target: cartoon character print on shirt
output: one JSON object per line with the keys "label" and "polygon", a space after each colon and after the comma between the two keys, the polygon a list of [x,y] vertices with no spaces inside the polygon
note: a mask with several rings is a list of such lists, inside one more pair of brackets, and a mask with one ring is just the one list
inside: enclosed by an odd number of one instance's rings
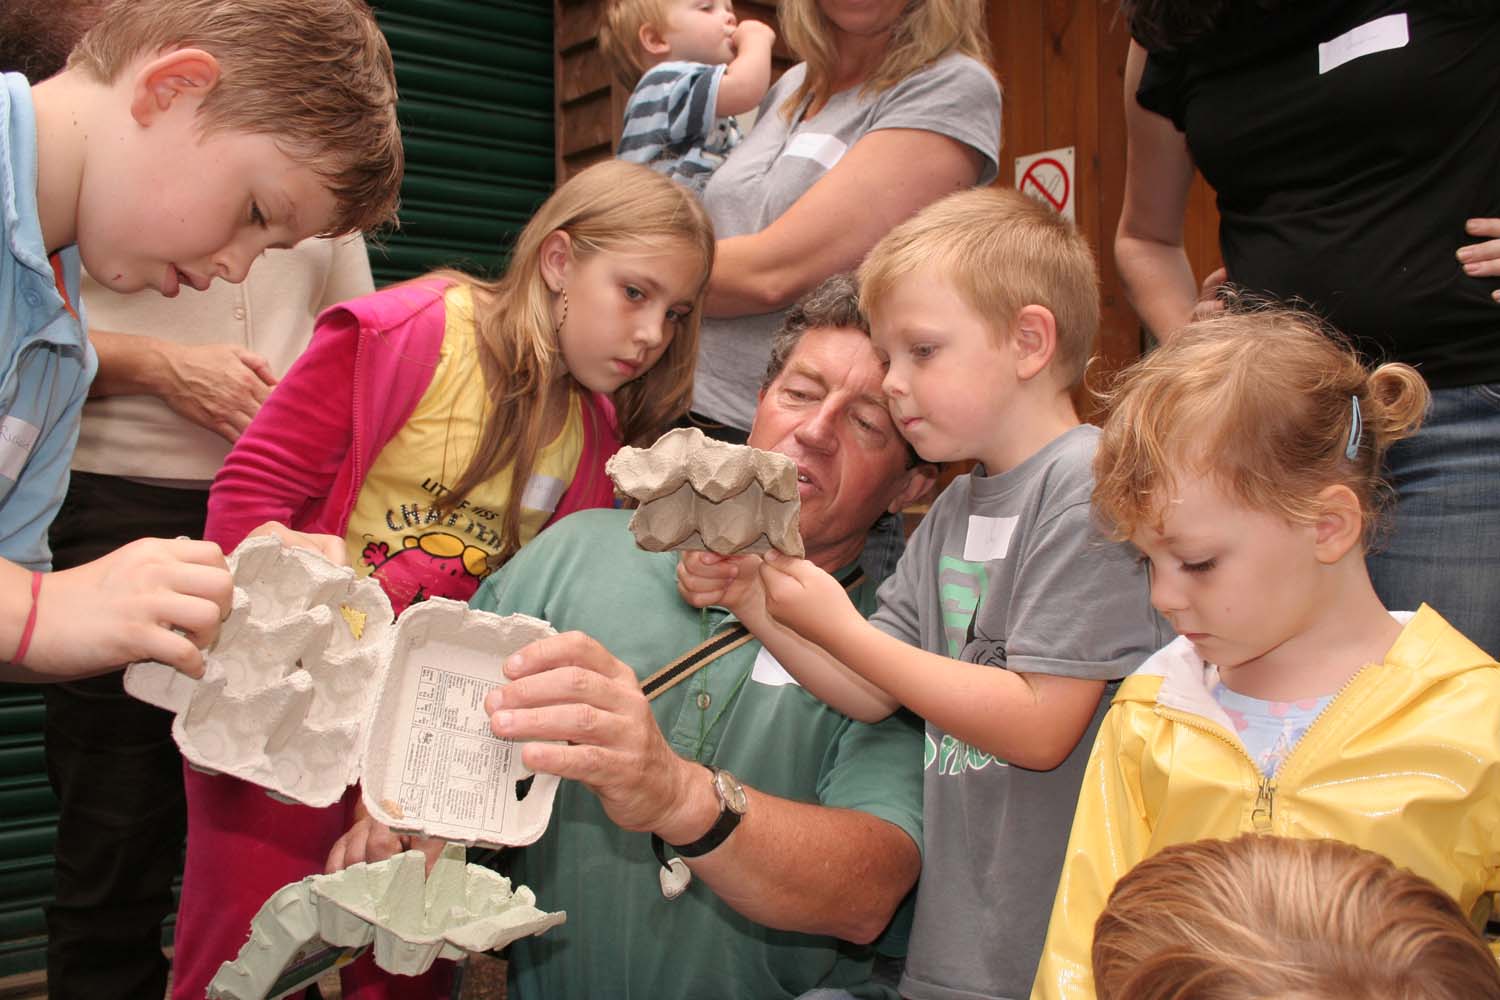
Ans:
{"label": "cartoon character print on shirt", "polygon": [[467,544],[458,536],[444,532],[432,532],[417,536],[403,536],[401,550],[391,554],[388,543],[372,541],[366,545],[362,553],[363,562],[372,567],[371,576],[380,582],[398,616],[409,606],[435,596],[466,602],[477,590],[480,582],[490,571],[487,553],[481,548]]}
{"label": "cartoon character print on shirt", "polygon": [[[944,555],[940,557],[938,580],[948,656],[968,662],[1004,668],[1008,662],[1004,637],[994,638],[983,635],[978,629],[978,613],[987,592],[987,579],[983,564]],[[959,775],[969,770],[979,770],[994,764],[1006,766],[1004,762],[945,733],[938,742],[929,726],[924,738],[924,770],[936,766],[940,775]]]}

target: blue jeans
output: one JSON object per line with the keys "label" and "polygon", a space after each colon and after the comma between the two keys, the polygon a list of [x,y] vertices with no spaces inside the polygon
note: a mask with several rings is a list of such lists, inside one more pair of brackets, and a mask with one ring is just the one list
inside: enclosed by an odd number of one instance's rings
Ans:
{"label": "blue jeans", "polygon": [[1414,610],[1425,601],[1491,656],[1500,654],[1500,383],[1436,390],[1427,421],[1416,435],[1395,445],[1387,455],[1386,475],[1397,496],[1387,533],[1367,558],[1377,593],[1391,610]]}

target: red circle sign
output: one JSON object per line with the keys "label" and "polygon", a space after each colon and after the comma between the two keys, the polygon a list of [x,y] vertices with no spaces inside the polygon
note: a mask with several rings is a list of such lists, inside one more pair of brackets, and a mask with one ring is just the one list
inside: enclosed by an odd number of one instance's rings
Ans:
{"label": "red circle sign", "polygon": [[1056,210],[1061,212],[1067,203],[1070,192],[1070,181],[1067,170],[1058,160],[1049,157],[1045,157],[1032,162],[1027,168],[1018,187],[1024,193],[1037,193]]}

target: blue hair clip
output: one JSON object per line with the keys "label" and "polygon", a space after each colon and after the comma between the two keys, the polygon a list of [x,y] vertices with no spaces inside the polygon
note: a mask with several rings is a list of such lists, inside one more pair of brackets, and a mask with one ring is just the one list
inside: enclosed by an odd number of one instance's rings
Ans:
{"label": "blue hair clip", "polygon": [[1345,450],[1345,458],[1353,462],[1357,455],[1362,436],[1362,416],[1359,401],[1356,395],[1351,395],[1351,424],[1348,439]]}

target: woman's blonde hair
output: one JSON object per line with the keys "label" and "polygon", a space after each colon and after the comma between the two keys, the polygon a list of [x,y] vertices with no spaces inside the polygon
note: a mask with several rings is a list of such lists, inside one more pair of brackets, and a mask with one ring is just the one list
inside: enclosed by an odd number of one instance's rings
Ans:
{"label": "woman's blonde hair", "polygon": [[1095,927],[1091,959],[1098,1000],[1369,1000],[1500,1000],[1500,966],[1455,901],[1427,879],[1397,867],[1384,856],[1341,842],[1246,835],[1230,841],[1209,840],[1172,846],[1141,862],[1117,883]]}
{"label": "woman's blonde hair", "polygon": [[[883,60],[863,82],[861,93],[879,94],[953,51],[967,55],[989,67],[990,53],[983,4],[978,0],[908,0],[892,31]],[[834,42],[834,27],[819,7],[819,0],[781,0],[778,6],[778,20],[787,46],[807,64],[803,81],[781,106],[782,115],[789,119],[809,96],[826,100],[831,95],[837,58]]]}
{"label": "woman's blonde hair", "polygon": [[1210,475],[1231,496],[1249,508],[1279,514],[1292,523],[1311,524],[1321,512],[1319,493],[1330,485],[1345,484],[1359,499],[1369,544],[1384,505],[1383,460],[1388,447],[1420,426],[1430,395],[1420,375],[1408,365],[1388,362],[1370,371],[1340,335],[1308,313],[1261,305],[1234,308],[1228,314],[1184,326],[1171,340],[1126,369],[1104,398],[1111,411],[1103,429],[1095,460],[1094,506],[1121,539],[1160,519],[1162,501],[1183,474]]}
{"label": "woman's blonde hair", "polygon": [[[585,169],[561,186],[544,203],[519,235],[503,277],[490,282],[452,271],[441,275],[473,286],[478,353],[488,392],[490,409],[473,458],[448,495],[456,500],[501,471],[510,468],[516,496],[531,476],[538,455],[548,443],[546,421],[558,392],[586,391],[566,372],[552,313],[553,294],[543,279],[540,265],[544,240],[555,231],[567,232],[575,260],[599,253],[653,254],[677,250],[691,254],[702,263],[691,312],[680,323],[656,365],[612,394],[622,441],[628,445],[647,445],[688,409],[697,352],[701,309],[715,250],[712,225],[697,199],[687,190],[646,167],[610,159]],[[512,503],[502,517],[500,563],[520,548],[520,503]]]}

